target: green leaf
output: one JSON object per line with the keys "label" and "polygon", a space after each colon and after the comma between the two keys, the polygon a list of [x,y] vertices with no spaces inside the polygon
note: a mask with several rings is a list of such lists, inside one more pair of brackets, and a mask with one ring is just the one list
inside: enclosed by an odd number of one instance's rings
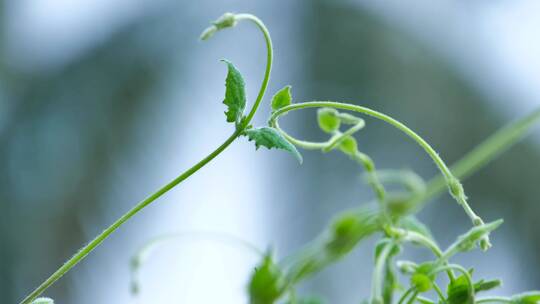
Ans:
{"label": "green leaf", "polygon": [[271,104],[272,110],[273,111],[275,111],[283,107],[290,105],[291,103],[292,98],[290,90],[291,90],[291,86],[289,85],[287,86],[286,86],[275,94],[272,98]]}
{"label": "green leaf", "polygon": [[346,254],[352,250],[361,240],[380,230],[381,228],[381,215],[380,213],[369,208],[362,208],[357,210],[346,212],[338,216],[331,225],[329,234],[329,238],[325,246],[327,251],[329,251],[332,255],[341,256]]}
{"label": "green leaf", "polygon": [[476,293],[484,291],[487,291],[498,287],[502,285],[502,284],[501,280],[495,279],[497,280],[492,280],[484,281],[486,280],[481,280],[475,283],[474,284],[474,288]]}
{"label": "green leaf", "polygon": [[415,204],[414,196],[411,195],[411,194],[400,191],[392,192],[387,194],[386,198],[387,204],[387,208],[391,216],[395,219],[399,219],[413,212],[416,205]]}
{"label": "green leaf", "polygon": [[262,262],[255,270],[251,278],[248,288],[251,304],[271,304],[276,302],[284,293],[286,285],[284,278],[281,271],[273,261],[271,256],[268,252]]}
{"label": "green leaf", "polygon": [[302,157],[294,145],[290,143],[287,139],[285,139],[277,129],[270,127],[260,127],[246,130],[245,133],[248,137],[251,142],[252,139],[255,143],[257,149],[261,146],[267,147],[269,149],[273,148],[285,150],[293,154],[301,164],[302,162]]}
{"label": "green leaf", "polygon": [[467,279],[465,275],[461,275],[454,280],[448,284],[447,294],[448,298],[447,300],[448,304],[474,304],[474,291],[470,289]]}
{"label": "green leaf", "polygon": [[432,289],[433,288],[433,284],[432,280],[428,275],[421,273],[415,273],[415,274],[411,276],[411,285],[416,287],[415,288],[420,292],[426,292]]}
{"label": "green leaf", "polygon": [[415,267],[415,273],[411,276],[410,281],[411,285],[416,287],[419,292],[425,292],[430,290],[433,288],[433,284],[436,277],[433,273],[433,269],[435,269],[438,263],[432,262],[425,262],[420,264]]}
{"label": "green leaf", "polygon": [[531,291],[533,292],[528,292],[513,296],[511,299],[512,303],[517,304],[536,304],[540,302],[540,291]]}
{"label": "green leaf", "polygon": [[41,297],[36,299],[30,304],[54,304],[54,301],[52,299],[44,297]]}
{"label": "green leaf", "polygon": [[415,216],[411,215],[401,219],[399,226],[407,230],[413,231],[418,233],[428,238],[429,239],[434,241],[433,235],[428,227],[417,219]]}
{"label": "green leaf", "polygon": [[358,152],[357,141],[352,136],[348,136],[343,139],[339,145],[339,149],[344,153],[350,156],[354,155]]}
{"label": "green leaf", "polygon": [[450,258],[450,257],[459,252],[464,252],[469,251],[475,248],[478,241],[491,232],[497,228],[503,223],[503,219],[499,219],[499,220],[473,227],[466,233],[458,237],[458,239],[445,251],[444,255],[446,259]]}
{"label": "green leaf", "polygon": [[225,98],[223,102],[229,109],[225,112],[227,118],[227,122],[234,122],[238,126],[240,122],[244,112],[246,104],[245,84],[242,76],[239,71],[235,68],[233,64],[226,60],[221,60],[226,63],[228,68],[228,72],[225,83],[226,87]]}
{"label": "green leaf", "polygon": [[368,208],[360,208],[340,215],[333,221],[329,228],[313,245],[306,247],[299,256],[290,262],[291,266],[287,273],[287,277],[290,282],[296,283],[313,275],[328,266],[336,262],[349,253],[364,239],[377,232],[382,230],[382,225],[381,221],[382,215],[379,211]]}
{"label": "green leaf", "polygon": [[340,126],[341,122],[338,111],[332,108],[320,108],[317,113],[318,122],[320,129],[327,133],[331,133],[338,130]]}

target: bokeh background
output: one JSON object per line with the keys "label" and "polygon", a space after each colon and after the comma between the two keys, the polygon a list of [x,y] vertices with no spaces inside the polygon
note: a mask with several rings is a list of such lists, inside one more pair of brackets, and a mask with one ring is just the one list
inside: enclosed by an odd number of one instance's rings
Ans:
{"label": "bokeh background", "polygon": [[[343,100],[369,106],[398,118],[429,140],[450,164],[500,127],[540,105],[540,3],[534,0],[496,1],[377,1],[373,0],[317,1],[25,0],[0,0],[0,303],[16,303],[77,250],[130,207],[207,154],[232,132],[232,127],[224,122],[223,107],[225,68],[218,60],[225,57],[235,63],[246,79],[248,96],[254,98],[263,75],[265,51],[261,34],[250,24],[243,24],[204,43],[197,41],[201,30],[225,11],[254,13],[267,23],[275,43],[275,63],[267,97],[288,83],[293,85],[294,100]],[[142,291],[138,299],[129,296],[129,257],[150,239],[163,234],[187,231],[214,231],[232,234],[264,248],[273,247],[279,257],[289,254],[318,235],[336,212],[366,203],[372,194],[361,182],[361,171],[344,156],[305,152],[302,167],[286,153],[262,150],[255,153],[253,144],[241,139],[197,174],[130,221],[46,293],[60,303],[246,303],[245,283],[258,258],[248,251],[210,241],[188,241],[163,244],[142,269]],[[476,268],[478,277],[501,277],[506,285],[497,293],[506,295],[540,287],[540,236],[538,225],[540,186],[540,134],[537,127],[531,136],[464,183],[474,208],[488,220],[505,217],[505,225],[493,236],[494,248],[485,254],[475,252],[460,256],[457,261]],[[369,294],[372,263],[371,243],[367,242],[347,258],[303,285],[301,294],[316,294],[332,303],[357,303]],[[358,142],[381,168],[412,168],[427,179],[437,174],[434,165],[415,144],[394,129],[370,119]],[[444,247],[470,226],[462,210],[446,194],[430,204],[420,215]],[[306,138],[322,138],[316,127],[314,110],[288,116],[284,125],[292,132]],[[255,121],[263,125],[268,110],[266,101]],[[413,259],[430,257],[423,251],[412,251]]]}

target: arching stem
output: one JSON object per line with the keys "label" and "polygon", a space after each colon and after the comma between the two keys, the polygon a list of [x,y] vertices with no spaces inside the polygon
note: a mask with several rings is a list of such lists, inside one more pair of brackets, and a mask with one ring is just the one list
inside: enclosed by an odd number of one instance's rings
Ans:
{"label": "arching stem", "polygon": [[29,304],[39,296],[55,282],[70,270],[83,259],[129,219],[163,195],[189,177],[207,164],[222,152],[233,142],[240,136],[249,125],[259,106],[263,98],[269,81],[272,64],[273,52],[271,38],[267,29],[263,22],[253,15],[247,14],[234,15],[235,21],[248,20],[254,23],[262,32],[264,36],[267,48],[267,61],[263,80],[257,97],[249,113],[242,123],[229,138],[215,150],[207,156],[173,180],[136,205],[118,219],[90,242],[84,246],[40,285],[20,302],[20,304]]}
{"label": "arching stem", "polygon": [[[383,121],[393,126],[403,132],[415,141],[419,145],[423,148],[426,153],[431,157],[444,177],[450,193],[454,198],[462,207],[474,225],[478,226],[484,223],[482,219],[475,213],[469,205],[461,184],[457,178],[452,173],[445,163],[435,150],[421,137],[416,133],[405,125],[397,120],[389,116],[369,108],[348,103],[344,103],[327,101],[313,101],[309,102],[297,103],[282,108],[272,113],[268,123],[275,127],[284,134],[288,133],[279,128],[277,121],[280,116],[288,112],[302,109],[328,107],[338,109],[347,110],[364,114]],[[480,241],[482,249],[486,250],[490,247],[489,238],[490,237],[486,236]],[[288,134],[287,138],[292,138]]]}

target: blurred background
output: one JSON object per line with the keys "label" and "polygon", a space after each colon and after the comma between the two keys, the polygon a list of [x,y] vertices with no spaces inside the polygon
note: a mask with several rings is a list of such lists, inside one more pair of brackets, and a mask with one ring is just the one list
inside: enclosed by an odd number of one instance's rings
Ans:
{"label": "blurred background", "polygon": [[[2,0],[0,6],[0,302],[16,303],[82,246],[133,205],[216,148],[232,131],[232,126],[225,123],[223,100],[226,70],[219,58],[232,60],[246,78],[248,97],[255,97],[262,77],[266,53],[261,35],[252,24],[243,23],[235,29],[221,32],[208,42],[198,42],[200,32],[225,11],[256,13],[269,26],[275,44],[275,63],[266,101],[256,119],[257,124],[266,123],[268,97],[288,83],[293,85],[293,99],[350,101],[377,109],[400,119],[427,139],[451,164],[497,129],[540,105],[540,3],[533,0],[497,1],[384,1],[366,0],[334,1],[291,1],[51,0]],[[371,191],[361,182],[361,171],[344,156],[305,152],[302,167],[289,154],[262,149],[255,154],[253,144],[241,138],[208,166],[135,217],[46,293],[60,303],[246,303],[245,284],[258,258],[252,253],[211,241],[188,241],[163,244],[142,269],[142,291],[137,300],[129,294],[129,258],[147,241],[162,234],[197,230],[225,232],[249,241],[264,249],[272,246],[280,258],[291,253],[319,234],[335,213],[371,200]],[[506,284],[496,293],[506,295],[540,287],[540,237],[538,225],[540,186],[540,133],[537,127],[531,136],[464,183],[473,207],[488,220],[504,217],[506,222],[493,236],[494,248],[485,254],[478,252],[461,255],[456,261],[475,267],[477,277],[502,278]],[[300,293],[319,295],[330,303],[357,303],[369,294],[372,259],[372,242],[360,246],[353,254],[303,285]],[[411,168],[427,179],[437,174],[434,164],[411,140],[380,122],[371,119],[359,138],[360,149],[372,156],[380,168]],[[431,226],[442,246],[446,246],[470,226],[465,214],[446,194],[430,204],[419,217]],[[306,138],[323,138],[316,128],[315,110],[288,115],[282,124],[294,134]],[[423,250],[412,250],[410,258],[430,258]]]}

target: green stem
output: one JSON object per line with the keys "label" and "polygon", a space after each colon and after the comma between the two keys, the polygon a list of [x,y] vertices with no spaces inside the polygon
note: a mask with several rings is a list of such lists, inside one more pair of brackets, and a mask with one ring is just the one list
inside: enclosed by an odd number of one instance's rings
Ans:
{"label": "green stem", "polygon": [[386,197],[386,192],[385,188],[383,184],[380,180],[379,175],[375,167],[373,160],[367,155],[361,152],[357,151],[355,154],[351,155],[351,158],[361,164],[367,173],[368,183],[373,190],[376,196],[378,202],[381,206],[383,211],[386,214],[388,210],[385,199]]}
{"label": "green stem", "polygon": [[[428,304],[435,304],[435,302],[428,298],[418,295],[417,298],[418,302],[425,304],[427,303]],[[442,304],[447,302],[439,302],[439,304]]]}
{"label": "green stem", "polygon": [[433,282],[433,287],[437,294],[440,300],[440,303],[446,303],[446,300],[444,295],[441,289],[436,282]]}
{"label": "green stem", "polygon": [[66,273],[83,259],[98,246],[111,234],[119,228],[123,224],[141,210],[153,202],[158,198],[179,184],[200,169],[226,149],[234,140],[241,136],[245,129],[249,125],[259,106],[266,90],[269,81],[272,64],[273,52],[271,39],[267,29],[263,23],[255,16],[248,14],[239,14],[234,16],[236,20],[248,20],[254,22],[262,32],[264,36],[267,48],[267,58],[266,67],[262,84],[256,99],[248,115],[240,126],[226,141],[210,154],[169,183],[142,201],[122,216],[85,246],[83,247],[72,257],[31,293],[20,302],[20,304],[29,304]]}
{"label": "green stem", "polygon": [[322,142],[316,142],[300,140],[293,137],[288,134],[281,129],[277,120],[270,120],[270,125],[280,131],[285,138],[294,145],[303,149],[308,150],[321,150],[321,151],[328,147],[328,146],[332,141],[332,137],[330,140]]}
{"label": "green stem", "polygon": [[331,107],[332,108],[347,110],[362,113],[368,115],[386,122],[392,125],[406,134],[419,144],[428,154],[434,161],[442,173],[446,178],[450,179],[454,176],[452,174],[442,159],[438,156],[436,152],[429,144],[413,131],[402,123],[391,117],[371,109],[365,107],[352,104],[327,101],[312,101],[310,102],[297,103],[281,108],[273,113],[270,118],[271,123],[277,121],[278,117],[290,111],[311,108]]}
{"label": "green stem", "polygon": [[415,287],[412,287],[408,289],[401,297],[398,302],[398,304],[402,304],[404,303],[406,299],[409,295],[410,294],[415,291]]}
{"label": "green stem", "polygon": [[24,299],[21,302],[21,304],[29,304],[66,273],[83,259],[98,246],[111,234],[119,228],[124,223],[141,210],[196,172],[213,159],[229,146],[240,134],[237,130],[226,141],[210,154],[192,167],[145,199],[138,204],[122,216],[85,246],[82,248],[72,257],[57,270],[38,287]]}
{"label": "green stem", "polygon": [[414,302],[417,298],[419,294],[419,292],[417,291],[415,291],[407,303],[407,304],[411,304],[414,303]]}
{"label": "green stem", "polygon": [[[449,191],[456,200],[463,208],[475,226],[480,225],[484,222],[473,211],[468,204],[462,186],[438,154],[425,140],[412,130],[397,120],[389,116],[369,108],[352,104],[327,101],[313,101],[294,104],[282,108],[272,113],[270,120],[270,124],[279,128],[277,121],[280,116],[290,111],[311,108],[316,108],[327,107],[352,111],[368,115],[388,123],[403,132],[411,138],[424,149],[427,154],[432,158],[444,177]],[[283,130],[279,129],[282,133],[286,134]],[[485,244],[489,243],[486,238]]]}
{"label": "green stem", "polygon": [[[354,117],[357,121],[355,125],[350,128],[343,133],[338,131],[328,140],[324,142],[316,142],[299,140],[289,135],[280,128],[277,120],[271,121],[271,125],[280,131],[285,138],[295,146],[308,150],[320,150],[325,153],[334,149],[347,137],[362,129],[365,125],[365,120]],[[367,173],[368,177],[368,183],[372,188],[382,209],[386,212],[387,208],[384,205],[386,192],[383,185],[379,180],[374,163],[370,157],[361,152],[358,151],[354,154],[349,154],[350,157],[361,165]]]}
{"label": "green stem", "polygon": [[363,120],[359,120],[359,122],[353,126],[342,133],[338,131],[336,131],[335,136],[332,137],[325,148],[323,148],[323,152],[328,152],[332,150],[340,144],[348,137],[352,135],[363,128],[365,125],[365,121]]}
{"label": "green stem", "polygon": [[[399,240],[409,242],[423,246],[431,250],[436,257],[439,258],[443,257],[443,252],[435,242],[421,234],[414,231],[402,229],[403,228],[387,227],[388,231]],[[455,276],[451,270],[448,270],[447,273],[450,280],[451,281],[455,280]]]}
{"label": "green stem", "polygon": [[263,80],[258,94],[256,99],[250,111],[245,120],[243,125],[243,129],[247,127],[253,118],[264,96],[270,77],[273,59],[273,50],[272,41],[268,30],[264,24],[260,19],[253,15],[249,14],[236,14],[235,19],[239,21],[243,20],[247,20],[253,22],[261,31],[263,33],[267,49],[267,62]]}
{"label": "green stem", "polygon": [[[533,125],[540,121],[540,108],[520,119],[502,128],[488,138],[476,147],[457,162],[451,166],[451,170],[457,178],[462,179],[466,178],[486,165],[521,139],[523,138]],[[423,205],[428,201],[442,193],[445,187],[445,182],[444,178],[437,176],[427,183],[427,190],[425,195],[419,198],[419,203]]]}
{"label": "green stem", "polygon": [[404,241],[413,243],[421,245],[431,250],[436,257],[439,258],[443,256],[443,253],[436,243],[431,240],[423,235],[414,231],[404,229],[400,228],[389,227],[389,232],[393,235],[397,236],[398,239]]}
{"label": "green stem", "polygon": [[468,286],[472,296],[474,297],[474,292],[475,292],[473,283],[472,278],[470,274],[466,269],[459,265],[455,264],[447,264],[435,269],[434,273],[443,272],[441,271],[455,270],[462,273],[466,279]]}
{"label": "green stem", "polygon": [[379,255],[376,261],[375,268],[373,272],[372,283],[372,303],[383,303],[383,282],[385,269],[385,265],[392,249],[395,245],[392,241],[385,246]]}

